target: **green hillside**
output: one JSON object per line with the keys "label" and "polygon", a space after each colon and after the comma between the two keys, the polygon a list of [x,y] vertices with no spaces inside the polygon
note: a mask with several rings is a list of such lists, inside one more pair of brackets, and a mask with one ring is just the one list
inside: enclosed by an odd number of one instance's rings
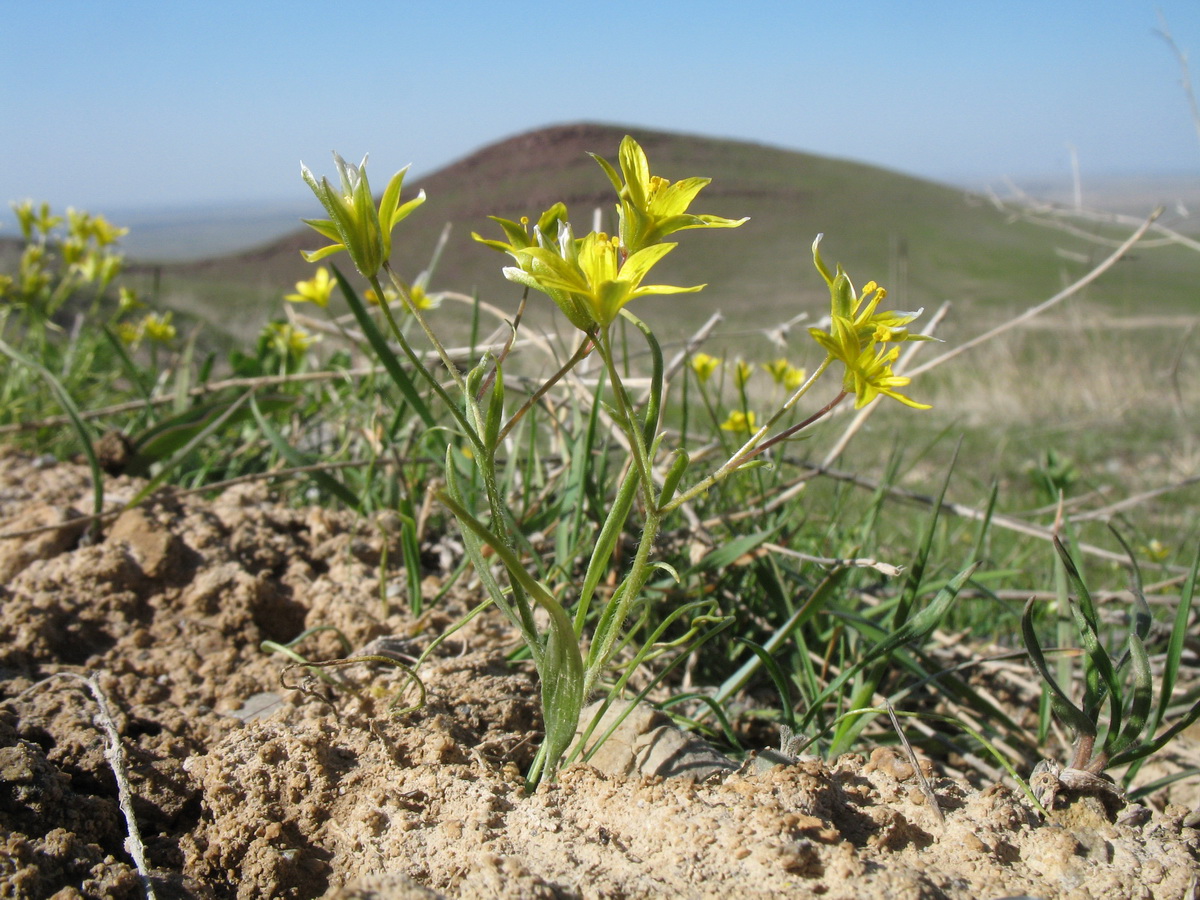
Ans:
{"label": "green hillside", "polygon": [[[716,309],[725,313],[733,330],[767,328],[806,310],[818,317],[826,301],[823,284],[812,269],[809,247],[816,233],[823,232],[826,259],[843,262],[858,282],[874,279],[887,286],[897,307],[935,307],[946,299],[956,303],[950,328],[995,319],[1046,297],[1088,270],[1079,253],[1098,260],[1108,252],[1073,236],[1009,218],[980,196],[874,167],[747,143],[634,129],[656,173],[672,179],[696,175],[712,177],[692,211],[752,219],[738,231],[682,232],[679,249],[654,271],[657,278],[679,284],[709,283],[700,295],[645,301],[638,311],[666,338],[695,327]],[[521,292],[499,275],[506,258],[470,240],[471,231],[500,236],[486,215],[533,216],[557,200],[566,201],[579,234],[589,230],[597,207],[609,222],[613,204],[611,186],[587,150],[614,160],[624,128],[583,124],[548,128],[502,140],[432,174],[408,179],[406,197],[424,187],[429,200],[396,231],[398,268],[410,279],[426,266],[445,222],[453,231],[430,288],[478,293],[483,299],[510,309]],[[155,269],[164,302],[240,331],[250,330],[278,311],[281,294],[312,271],[297,251],[319,247],[324,241],[304,227],[296,233],[245,253]],[[1193,310],[1199,263],[1194,253],[1166,248],[1144,251],[1123,262],[1091,290],[1089,300],[1110,310],[1167,313]],[[532,316],[549,315],[549,303],[537,296]],[[332,167],[313,163],[316,173],[332,174]],[[391,173],[373,172],[380,186]],[[297,195],[308,191],[297,177]],[[313,216],[322,214],[314,199]]]}

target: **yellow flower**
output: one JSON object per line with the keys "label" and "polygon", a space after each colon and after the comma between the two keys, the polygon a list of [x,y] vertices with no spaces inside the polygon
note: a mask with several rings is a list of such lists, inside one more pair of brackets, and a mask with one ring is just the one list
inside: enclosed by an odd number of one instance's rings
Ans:
{"label": "yellow flower", "polygon": [[862,408],[880,395],[885,395],[915,409],[931,409],[929,405],[919,403],[897,392],[895,388],[906,386],[912,380],[906,376],[896,376],[890,367],[899,355],[899,347],[875,349],[873,345],[862,351],[859,357],[854,363],[847,365],[843,382],[844,390],[856,396],[855,409]]}
{"label": "yellow flower", "polygon": [[806,369],[793,366],[789,364],[786,369],[782,382],[786,390],[790,391],[796,391],[803,384],[806,379],[808,374]]}
{"label": "yellow flower", "polygon": [[620,237],[623,246],[629,254],[658,243],[671,233],[690,228],[737,227],[749,219],[732,220],[712,215],[688,214],[687,209],[700,191],[712,181],[708,178],[687,178],[673,183],[662,177],[651,175],[646,154],[634,139],[628,135],[622,140],[619,150],[620,175],[608,161],[595,154],[590,154],[601,165],[619,195]]}
{"label": "yellow flower", "polygon": [[283,356],[294,359],[302,357],[314,343],[320,340],[320,336],[313,336],[287,322],[270,322],[265,328],[267,341]]}
{"label": "yellow flower", "polygon": [[762,364],[762,368],[771,375],[776,384],[783,384],[789,368],[789,365],[786,359],[781,357],[767,363]]}
{"label": "yellow flower", "polygon": [[690,363],[691,367],[701,383],[706,383],[721,363],[721,359],[702,352],[692,355]]}
{"label": "yellow flower", "polygon": [[374,205],[365,169],[366,155],[358,167],[349,166],[341,156],[334,152],[335,163],[339,173],[340,191],[323,178],[319,184],[308,168],[301,163],[302,176],[331,217],[327,220],[304,220],[306,224],[335,243],[314,252],[301,251],[306,261],[313,262],[345,249],[360,273],[368,279],[374,277],[383,264],[389,260],[392,248],[391,233],[395,226],[426,199],[422,190],[417,197],[403,204],[398,201],[407,166],[393,176],[383,194],[378,209]]}
{"label": "yellow flower", "polygon": [[936,340],[929,336],[910,333],[906,326],[922,312],[878,311],[879,305],[887,293],[873,281],[868,283],[861,294],[856,293],[850,279],[839,264],[832,273],[820,257],[819,244],[822,236],[818,235],[812,246],[814,263],[831,290],[831,319],[829,332],[811,327],[810,334],[831,358],[841,361],[845,368],[843,388],[856,395],[856,408],[861,408],[882,393],[914,408],[927,409],[931,407],[915,402],[893,390],[908,384],[911,379],[893,374],[891,366],[898,356],[899,347],[886,348],[886,344],[917,340]]}
{"label": "yellow flower", "polygon": [[134,345],[140,342],[141,336],[141,329],[136,325],[130,322],[121,322],[116,325],[115,331],[118,337],[122,342],[128,345]]}
{"label": "yellow flower", "polygon": [[175,327],[171,322],[173,312],[167,312],[161,315],[154,313],[147,314],[142,321],[140,329],[142,336],[154,342],[166,344],[173,340],[178,333]]}
{"label": "yellow flower", "polygon": [[285,296],[285,300],[298,303],[311,302],[323,308],[327,307],[336,283],[324,266],[318,268],[312,279],[296,282],[296,292]]}
{"label": "yellow flower", "polygon": [[744,412],[740,410],[735,410],[730,412],[725,422],[720,425],[721,430],[738,433],[753,434],[756,429],[756,417],[754,412]]}
{"label": "yellow flower", "polygon": [[651,268],[677,245],[665,243],[643,248],[622,260],[618,239],[594,231],[578,242],[574,239],[569,225],[562,225],[557,250],[541,247],[530,247],[516,252],[522,265],[503,269],[508,279],[544,292],[551,296],[577,328],[589,332],[596,326],[607,327],[626,304],[642,296],[694,292],[701,290],[705,285],[686,287],[640,284]]}
{"label": "yellow flower", "polygon": [[84,240],[76,236],[72,236],[63,241],[59,247],[63,262],[70,266],[81,266],[84,262],[87,248]]}
{"label": "yellow flower", "polygon": [[409,291],[409,298],[414,308],[422,311],[426,311],[438,308],[441,303],[441,295],[427,293],[423,284],[419,280],[412,285]]}
{"label": "yellow flower", "polygon": [[[363,294],[363,298],[372,305],[380,305],[380,298],[376,291],[372,288],[367,288]],[[384,300],[390,305],[398,301],[399,297],[397,292],[391,288],[384,288]]]}
{"label": "yellow flower", "polygon": [[129,229],[114,226],[101,215],[93,216],[85,211],[78,211],[72,208],[67,208],[68,230],[71,235],[81,241],[94,240],[97,247],[104,247],[114,243],[121,237],[128,233]]}
{"label": "yellow flower", "polygon": [[62,216],[51,216],[49,204],[45,202],[41,203],[39,208],[35,211],[32,199],[27,199],[19,203],[10,204],[17,217],[23,236],[26,241],[32,240],[35,232],[39,232],[43,237],[48,236],[50,231],[63,222]]}
{"label": "yellow flower", "polygon": [[1144,544],[1139,548],[1146,557],[1155,562],[1163,562],[1167,560],[1171,554],[1171,548],[1163,543],[1159,539],[1155,538]]}
{"label": "yellow flower", "polygon": [[97,215],[91,218],[90,231],[98,246],[102,247],[110,245],[129,232],[128,227],[117,227],[108,222],[102,215]]}
{"label": "yellow flower", "polygon": [[538,220],[533,235],[529,233],[529,217],[523,217],[517,222],[494,216],[487,217],[500,225],[508,238],[508,242],[483,238],[477,233],[472,232],[472,238],[488,247],[508,254],[521,263],[523,260],[518,251],[537,246],[550,247],[554,245],[558,238],[560,224],[567,224],[568,213],[565,204],[558,202],[542,213]]}
{"label": "yellow flower", "polygon": [[130,288],[122,286],[118,291],[118,304],[119,314],[125,314],[139,308],[143,308],[146,305],[140,301],[136,292]]}
{"label": "yellow flower", "polygon": [[74,268],[86,282],[94,282],[104,286],[108,285],[119,273],[123,265],[123,259],[122,255],[93,250],[85,254],[82,259],[74,264]]}
{"label": "yellow flower", "polygon": [[834,272],[830,272],[820,255],[819,244],[824,235],[818,235],[812,246],[814,264],[829,286],[831,293],[831,317],[848,320],[859,338],[860,348],[871,342],[900,342],[913,340],[926,341],[936,339],[926,335],[910,333],[905,326],[917,318],[924,309],[909,312],[885,310],[879,312],[877,308],[888,292],[874,281],[868,281],[860,295],[856,293],[848,275],[839,264]]}

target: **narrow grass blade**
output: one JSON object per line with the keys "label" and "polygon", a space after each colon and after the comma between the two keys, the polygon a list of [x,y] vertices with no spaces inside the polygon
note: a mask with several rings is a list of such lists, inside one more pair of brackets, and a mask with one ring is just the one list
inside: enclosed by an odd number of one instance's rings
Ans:
{"label": "narrow grass blade", "polygon": [[[283,436],[265,417],[253,397],[250,400],[250,409],[259,428],[275,450],[292,466],[298,467],[311,465],[312,460],[292,446]],[[362,500],[339,480],[329,473],[319,470],[312,470],[307,474],[319,487],[336,497],[349,508],[362,513]]]}
{"label": "narrow grass blade", "polygon": [[[907,621],[920,589],[931,553],[941,512],[957,456],[957,448],[936,499],[932,505],[927,525],[922,540],[908,569],[902,589],[891,619],[892,630],[902,628]],[[888,671],[889,657],[884,655],[863,678],[862,683],[857,686],[850,699],[850,710],[869,705]],[[836,730],[830,745],[830,755],[835,756],[847,751],[873,717],[863,716],[846,719]],[[890,479],[885,479],[880,485],[885,487]]]}
{"label": "narrow grass blade", "polygon": [[575,615],[575,630],[577,635],[581,635],[594,591],[608,568],[613,553],[630,514],[640,480],[636,466],[630,466],[620,486],[607,515],[589,561],[581,587],[580,596]]}
{"label": "narrow grass blade", "polygon": [[354,316],[380,362],[385,368],[393,382],[417,414],[430,429],[436,426],[436,421],[425,400],[417,390],[411,378],[401,365],[396,355],[357,294],[338,269],[333,265],[334,275]]}
{"label": "narrow grass blade", "polygon": [[[251,410],[242,408],[245,394],[236,399],[223,398],[196,405],[159,421],[154,425],[131,436],[136,453],[125,469],[130,474],[148,476],[152,466],[170,457],[183,447],[193,442],[197,435],[206,430],[217,418],[230,425],[254,419],[255,415]],[[270,395],[258,401],[258,411],[280,411],[295,403],[298,398],[290,395]],[[235,404],[238,408],[232,415],[227,415]]]}
{"label": "narrow grass blade", "polygon": [[104,490],[103,474],[96,456],[90,431],[83,419],[72,397],[59,380],[47,369],[0,339],[0,351],[14,361],[24,366],[44,380],[51,388],[71,422],[72,426],[79,438],[81,447],[90,467],[93,483],[93,514],[98,516],[103,512]]}
{"label": "narrow grass blade", "polygon": [[[1082,646],[1088,658],[1087,675],[1088,694],[1084,703],[1084,711],[1093,721],[1107,694],[1110,711],[1109,729],[1119,733],[1122,716],[1121,691],[1114,666],[1100,638],[1098,620],[1090,593],[1070,553],[1059,538],[1055,535],[1054,544],[1063,562],[1067,577],[1078,600],[1070,605],[1075,620]],[[1095,683],[1098,675],[1099,684]]]}
{"label": "narrow grass blade", "polygon": [[735,637],[734,642],[745,646],[752,651],[768,674],[779,695],[780,701],[780,707],[783,723],[794,731],[796,723],[789,684],[778,663],[770,653],[763,647],[747,639]]}
{"label": "narrow grass blade", "polygon": [[651,382],[643,423],[643,439],[647,447],[651,445],[657,432],[663,390],[664,364],[661,348],[651,329],[641,320],[627,309],[623,308],[620,314],[635,325],[643,335],[650,349],[652,365]]}
{"label": "narrow grass blade", "polygon": [[851,679],[866,667],[885,657],[906,643],[923,640],[938,626],[949,610],[962,587],[969,579],[979,564],[973,563],[956,575],[934,598],[924,609],[881,642],[866,650],[862,657],[846,668],[828,685],[799,722],[799,727],[802,731],[817,713],[823,703],[832,697]]}
{"label": "narrow grass blade", "polygon": [[[844,568],[840,568],[833,571],[815,588],[808,598],[771,636],[762,646],[768,654],[772,654],[801,627],[819,612],[825,608],[829,599],[851,570]],[[762,664],[761,660],[756,656],[746,662],[720,685],[714,696],[718,702],[722,702],[741,690]]]}
{"label": "narrow grass blade", "polygon": [[102,331],[115,353],[127,377],[145,400],[149,401],[151,397],[152,379],[148,380],[145,371],[134,362],[127,349],[124,342],[117,337],[107,325],[102,325]]}
{"label": "narrow grass blade", "polygon": [[243,394],[226,408],[220,415],[208,422],[202,429],[198,431],[170,457],[161,463],[158,470],[126,504],[127,509],[138,505],[168,479],[173,472],[188,458],[190,454],[208,438],[240,414],[244,414],[241,409],[254,395],[253,389]]}
{"label": "narrow grass blade", "polygon": [[1115,755],[1141,739],[1153,702],[1153,681],[1149,659],[1141,639],[1135,633],[1129,637],[1129,657],[1131,662],[1133,686],[1133,693],[1125,723],[1118,735],[1114,728],[1110,730],[1105,742],[1105,750],[1110,756]]}
{"label": "narrow grass blade", "polygon": [[1196,557],[1182,588],[1171,633],[1168,643],[1161,681],[1161,692],[1158,707],[1155,712],[1153,732],[1159,727],[1164,719],[1171,700],[1182,658],[1197,581],[1197,575],[1200,568],[1200,549],[1198,549]]}
{"label": "narrow grass blade", "polygon": [[[464,528],[462,534],[466,554],[483,586],[492,600],[504,613],[511,623],[520,629],[523,641],[530,650],[536,665],[540,665],[542,650],[537,631],[533,624],[532,615],[516,607],[492,574],[491,566],[482,553],[483,542],[472,530]],[[462,506],[463,500],[456,467],[449,457],[454,451],[450,447],[445,472],[447,488],[446,492],[456,505]]]}

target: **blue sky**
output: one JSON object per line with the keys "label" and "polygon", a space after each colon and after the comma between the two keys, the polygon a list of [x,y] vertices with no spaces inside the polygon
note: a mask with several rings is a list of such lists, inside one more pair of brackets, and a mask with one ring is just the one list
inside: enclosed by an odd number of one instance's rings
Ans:
{"label": "blue sky", "polygon": [[659,0],[457,2],[446,0],[375,2],[284,1],[6,2],[0,89],[5,121],[0,137],[0,202],[27,197],[97,210],[204,202],[261,202],[303,198],[299,161],[331,175],[330,149],[356,159],[369,150],[377,182],[410,161],[416,173],[431,171],[501,137],[549,124],[590,120],[741,139],[867,162],[940,181],[973,182],[1069,173],[1068,144],[1076,147],[1084,174],[1200,173],[1200,148],[1172,53],[1155,32],[1158,9],[1200,70],[1200,0],[1051,0],[871,2],[724,2]]}

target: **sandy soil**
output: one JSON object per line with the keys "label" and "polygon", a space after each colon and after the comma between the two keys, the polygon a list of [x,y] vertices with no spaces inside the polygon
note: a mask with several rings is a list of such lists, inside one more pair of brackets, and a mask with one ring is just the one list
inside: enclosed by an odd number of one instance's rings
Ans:
{"label": "sandy soil", "polygon": [[[645,714],[598,767],[576,766],[527,797],[521,784],[539,729],[535,688],[527,671],[509,669],[502,656],[512,637],[502,622],[486,614],[445,643],[421,672],[428,693],[423,709],[397,717],[387,707],[408,682],[401,669],[363,664],[337,672],[338,689],[291,671],[280,685],[286,661],[259,648],[264,639],[285,643],[312,626],[335,625],[358,650],[385,636],[392,651],[415,655],[463,608],[460,599],[417,622],[397,611],[384,618],[378,593],[382,533],[342,515],[274,506],[263,487],[240,487],[209,503],[165,493],[110,523],[96,541],[69,520],[88,507],[91,488],[86,468],[0,453],[0,534],[57,526],[0,542],[0,898],[144,897],[97,701],[79,675],[92,679],[113,713],[136,821],[157,897],[517,898],[562,897],[1094,898],[1196,898],[1200,843],[1195,812],[1166,801],[1112,811],[1085,797],[1043,821],[1022,797],[1000,785],[970,786],[929,770],[943,822],[918,788],[911,765],[887,751],[730,772],[721,767],[707,782],[664,775],[688,741]],[[311,659],[340,656],[338,639],[325,630],[299,648]],[[137,484],[117,477],[107,487],[113,505],[131,497]]]}

